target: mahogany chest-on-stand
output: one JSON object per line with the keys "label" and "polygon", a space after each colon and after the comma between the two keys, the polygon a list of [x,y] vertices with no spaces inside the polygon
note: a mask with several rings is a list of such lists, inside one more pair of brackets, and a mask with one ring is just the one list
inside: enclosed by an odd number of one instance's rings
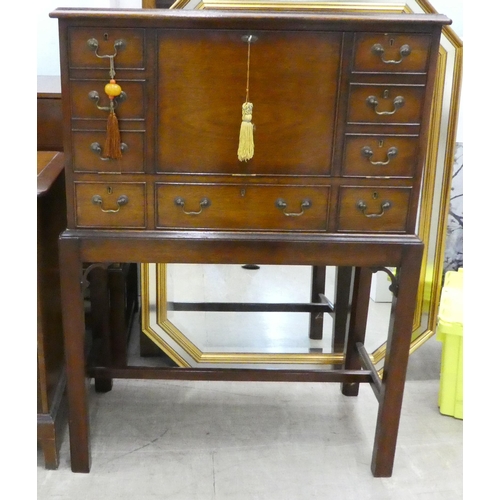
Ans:
{"label": "mahogany chest-on-stand", "polygon": [[[58,9],[50,15],[59,19],[68,227],[59,239],[70,420],[71,465],[74,472],[89,472],[90,462],[86,377],[264,381],[340,381],[344,395],[357,395],[359,383],[371,384],[379,405],[372,460],[373,476],[387,477],[392,474],[423,248],[415,232],[428,139],[429,121],[441,29],[451,22],[442,15],[386,14],[374,15],[191,11]],[[87,279],[84,270],[114,262],[242,264],[246,263],[352,267],[354,288],[342,366],[317,369],[249,368],[163,368],[94,366],[88,372],[84,352],[84,317],[82,290]],[[373,269],[396,267],[392,288],[394,297],[382,378],[364,348],[371,274]],[[237,152],[240,142],[254,142],[239,159]],[[240,129],[251,135],[240,140]],[[241,108],[250,101],[253,109]]]}

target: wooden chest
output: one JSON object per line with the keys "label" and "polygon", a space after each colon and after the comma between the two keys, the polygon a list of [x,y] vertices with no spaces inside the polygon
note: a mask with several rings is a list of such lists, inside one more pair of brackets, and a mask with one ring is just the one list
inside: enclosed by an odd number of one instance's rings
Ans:
{"label": "wooden chest", "polygon": [[[68,227],[90,229],[275,231],[328,233],[411,234],[415,232],[436,62],[443,17],[430,15],[365,16],[232,14],[147,11],[121,14],[113,19],[70,15],[61,19],[61,45],[64,58],[62,81],[64,97],[67,163]],[[112,76],[123,92],[114,99],[120,132],[121,159],[103,157],[110,102],[103,89]],[[254,158],[240,162],[237,156],[242,104],[246,99],[247,84],[253,108]]]}

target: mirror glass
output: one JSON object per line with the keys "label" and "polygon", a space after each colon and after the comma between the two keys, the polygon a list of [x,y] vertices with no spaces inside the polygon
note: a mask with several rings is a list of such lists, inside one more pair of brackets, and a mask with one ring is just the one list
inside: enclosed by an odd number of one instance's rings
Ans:
{"label": "mirror glass", "polygon": [[[142,266],[143,332],[181,366],[198,366],[221,363],[229,364],[277,362],[281,363],[326,365],[341,360],[340,354],[332,351],[332,319],[330,314],[324,314],[323,336],[321,340],[309,340],[309,313],[257,312],[218,312],[173,310],[173,302],[289,302],[310,302],[311,268],[306,266],[264,266],[254,271],[235,266],[163,264]],[[426,245],[414,322],[411,351],[416,350],[434,334],[442,282],[450,188],[456,147],[462,65],[462,42],[450,26],[443,29],[437,72],[437,89],[433,107],[426,175],[423,186],[418,234]],[[411,0],[407,2],[331,2],[238,0],[178,0],[172,5],[172,9],[313,10],[368,12],[432,13],[436,11],[427,0]],[[383,363],[391,298],[387,288],[387,275],[377,272],[372,288],[372,299],[370,309],[366,345],[375,363]],[[334,300],[336,268],[327,268],[325,295],[330,300]]]}

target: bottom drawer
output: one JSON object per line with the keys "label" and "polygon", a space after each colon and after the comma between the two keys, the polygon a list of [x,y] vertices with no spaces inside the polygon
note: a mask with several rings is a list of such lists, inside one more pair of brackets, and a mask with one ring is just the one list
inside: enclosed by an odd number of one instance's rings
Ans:
{"label": "bottom drawer", "polygon": [[132,183],[76,182],[75,186],[76,222],[77,227],[124,228],[146,228],[145,213],[145,183]]}
{"label": "bottom drawer", "polygon": [[156,224],[158,228],[232,229],[249,230],[283,230],[326,231],[329,193],[329,186],[254,185],[230,184],[160,184],[156,186],[157,217]]}
{"label": "bottom drawer", "polygon": [[411,191],[411,187],[377,187],[340,186],[339,195],[339,212],[337,223],[337,230],[349,232],[405,232],[407,228],[407,221]]}

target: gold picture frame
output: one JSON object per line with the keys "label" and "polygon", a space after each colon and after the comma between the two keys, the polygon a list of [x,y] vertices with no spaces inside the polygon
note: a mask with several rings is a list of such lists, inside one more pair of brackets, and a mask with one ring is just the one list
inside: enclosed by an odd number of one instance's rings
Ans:
{"label": "gold picture frame", "polygon": [[[463,44],[450,26],[444,26],[437,68],[436,90],[432,111],[426,174],[423,184],[418,234],[426,245],[423,262],[410,352],[412,353],[432,337],[435,331],[442,284],[443,264],[450,193],[457,132],[462,74]],[[342,355],[323,353],[284,354],[228,353],[205,353],[197,346],[166,317],[166,264],[142,264],[141,269],[142,332],[180,366],[210,366],[221,364],[225,366],[239,366],[250,363],[290,365],[329,365],[342,362]],[[436,13],[434,7],[426,0],[409,0],[405,2],[309,2],[246,0],[177,0],[170,9],[176,9],[318,11],[404,13]],[[384,342],[370,354],[375,364],[383,363],[386,347]]]}

